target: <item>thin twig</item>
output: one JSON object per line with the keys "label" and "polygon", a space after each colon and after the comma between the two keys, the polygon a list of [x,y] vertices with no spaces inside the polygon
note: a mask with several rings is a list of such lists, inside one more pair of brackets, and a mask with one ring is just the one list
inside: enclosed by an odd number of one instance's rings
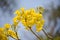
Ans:
{"label": "thin twig", "polygon": [[47,37],[52,40],[53,40],[52,36],[48,35],[44,29],[42,29],[42,30]]}
{"label": "thin twig", "polygon": [[22,39],[19,39],[17,32],[16,31],[17,40],[20,40]]}
{"label": "thin twig", "polygon": [[7,36],[9,36],[14,39],[16,39],[10,35]]}
{"label": "thin twig", "polygon": [[17,38],[16,40],[20,40],[22,39],[19,39],[17,31],[16,32],[16,27],[14,27],[14,30],[16,34]]}
{"label": "thin twig", "polygon": [[37,37],[37,33],[36,35],[35,33],[29,26],[30,31],[40,40],[42,39],[38,36]]}

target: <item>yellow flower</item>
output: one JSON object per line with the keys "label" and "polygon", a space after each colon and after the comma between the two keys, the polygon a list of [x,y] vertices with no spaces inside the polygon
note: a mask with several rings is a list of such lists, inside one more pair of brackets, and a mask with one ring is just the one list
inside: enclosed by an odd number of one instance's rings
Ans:
{"label": "yellow flower", "polygon": [[19,19],[20,21],[20,16],[16,16],[18,21]]}
{"label": "yellow flower", "polygon": [[3,26],[7,29],[8,29],[12,26],[10,24],[6,24]]}
{"label": "yellow flower", "polygon": [[1,33],[0,34],[0,40],[8,40],[7,36]]}
{"label": "yellow flower", "polygon": [[0,28],[0,33],[4,33],[4,28]]}
{"label": "yellow flower", "polygon": [[43,27],[41,23],[42,22],[37,22],[36,27],[36,32],[37,32],[41,31]]}
{"label": "yellow flower", "polygon": [[30,10],[31,13],[34,13],[35,11],[32,7]]}
{"label": "yellow flower", "polygon": [[5,33],[3,32],[5,32],[4,28],[0,28],[0,40],[8,40],[7,38],[7,34],[6,36]]}
{"label": "yellow flower", "polygon": [[20,21],[21,18],[19,17],[21,16],[19,12],[19,10],[17,10],[17,17],[16,15],[13,19],[13,25],[16,27]]}
{"label": "yellow flower", "polygon": [[36,17],[36,14],[38,13],[32,13],[30,14],[34,17]]}
{"label": "yellow flower", "polygon": [[[43,15],[39,13],[36,12],[36,13],[34,9],[30,9],[30,10],[24,10],[24,8],[21,8],[20,12],[21,11],[21,14],[19,14],[20,15],[20,17],[19,16],[15,17],[13,20],[14,22],[16,22],[16,26],[18,23],[19,19],[25,27],[26,29],[29,29],[30,26],[32,28],[33,25],[36,24],[36,29],[38,31],[42,30],[44,23]],[[39,8],[39,10],[42,10],[40,11],[42,13],[45,10],[41,7]],[[42,11],[42,12],[41,11]]]}
{"label": "yellow flower", "polygon": [[37,26],[36,28],[36,32],[40,32],[43,28],[44,27]]}
{"label": "yellow flower", "polygon": [[14,17],[13,20],[13,22],[17,22],[17,17]]}
{"label": "yellow flower", "polygon": [[24,21],[26,20],[21,20],[22,24],[27,27],[28,26],[26,22]]}
{"label": "yellow flower", "polygon": [[24,8],[21,8],[21,11],[24,12]]}
{"label": "yellow flower", "polygon": [[28,19],[27,24],[29,27],[32,27],[35,23],[33,19],[31,20],[29,21]]}
{"label": "yellow flower", "polygon": [[15,22],[13,24],[15,28],[17,26],[19,22]]}
{"label": "yellow flower", "polygon": [[39,8],[39,12],[42,13],[44,12],[44,8],[40,6]]}
{"label": "yellow flower", "polygon": [[20,21],[20,16],[17,16],[13,18],[13,22],[16,22]]}
{"label": "yellow flower", "polygon": [[41,24],[44,24],[45,20],[43,18],[41,21]]}
{"label": "yellow flower", "polygon": [[9,35],[14,38],[17,39],[17,36],[15,32],[11,30],[8,30],[8,35]]}
{"label": "yellow flower", "polygon": [[31,10],[25,10],[25,14],[26,16],[30,14],[31,14],[30,11]]}
{"label": "yellow flower", "polygon": [[26,14],[22,14],[21,19],[25,19],[26,18]]}
{"label": "yellow flower", "polygon": [[16,10],[15,13],[16,15],[20,16],[21,15],[19,10]]}
{"label": "yellow flower", "polygon": [[43,18],[42,14],[37,13],[36,16],[38,18]]}

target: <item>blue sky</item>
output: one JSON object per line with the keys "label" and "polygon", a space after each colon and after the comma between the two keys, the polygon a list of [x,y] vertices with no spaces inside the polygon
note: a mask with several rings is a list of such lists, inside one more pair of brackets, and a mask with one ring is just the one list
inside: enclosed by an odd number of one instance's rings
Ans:
{"label": "blue sky", "polygon": [[27,9],[32,8],[36,8],[38,6],[44,6],[45,8],[45,6],[50,4],[51,2],[52,1],[56,4],[57,4],[57,0],[17,0],[20,1],[18,3],[19,7],[23,7]]}

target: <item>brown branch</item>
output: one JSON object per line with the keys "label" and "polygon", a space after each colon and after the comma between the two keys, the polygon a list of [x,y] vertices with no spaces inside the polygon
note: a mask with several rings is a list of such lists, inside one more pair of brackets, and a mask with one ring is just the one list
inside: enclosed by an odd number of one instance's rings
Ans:
{"label": "brown branch", "polygon": [[52,40],[53,40],[52,36],[48,35],[44,29],[42,29],[42,30],[47,37]]}
{"label": "brown branch", "polygon": [[37,33],[36,35],[35,33],[29,26],[30,31],[40,40],[42,39],[38,36],[37,37]]}
{"label": "brown branch", "polygon": [[20,40],[22,39],[19,39],[17,32],[16,31],[17,40]]}

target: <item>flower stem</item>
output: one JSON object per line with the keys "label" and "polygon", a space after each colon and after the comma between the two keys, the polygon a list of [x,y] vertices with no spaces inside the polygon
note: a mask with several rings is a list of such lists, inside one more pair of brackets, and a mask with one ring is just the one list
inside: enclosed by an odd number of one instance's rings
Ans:
{"label": "flower stem", "polygon": [[15,27],[14,26],[14,30],[16,34],[17,38],[16,40],[22,40],[20,39],[19,39],[18,34]]}
{"label": "flower stem", "polygon": [[22,39],[19,39],[17,32],[16,31],[17,40],[20,40]]}
{"label": "flower stem", "polygon": [[48,35],[44,29],[42,29],[42,30],[47,37],[52,40],[53,40],[52,36]]}
{"label": "flower stem", "polygon": [[15,38],[10,35],[7,35],[13,38],[14,40]]}
{"label": "flower stem", "polygon": [[35,33],[29,26],[30,31],[40,40],[42,39],[36,34]]}

